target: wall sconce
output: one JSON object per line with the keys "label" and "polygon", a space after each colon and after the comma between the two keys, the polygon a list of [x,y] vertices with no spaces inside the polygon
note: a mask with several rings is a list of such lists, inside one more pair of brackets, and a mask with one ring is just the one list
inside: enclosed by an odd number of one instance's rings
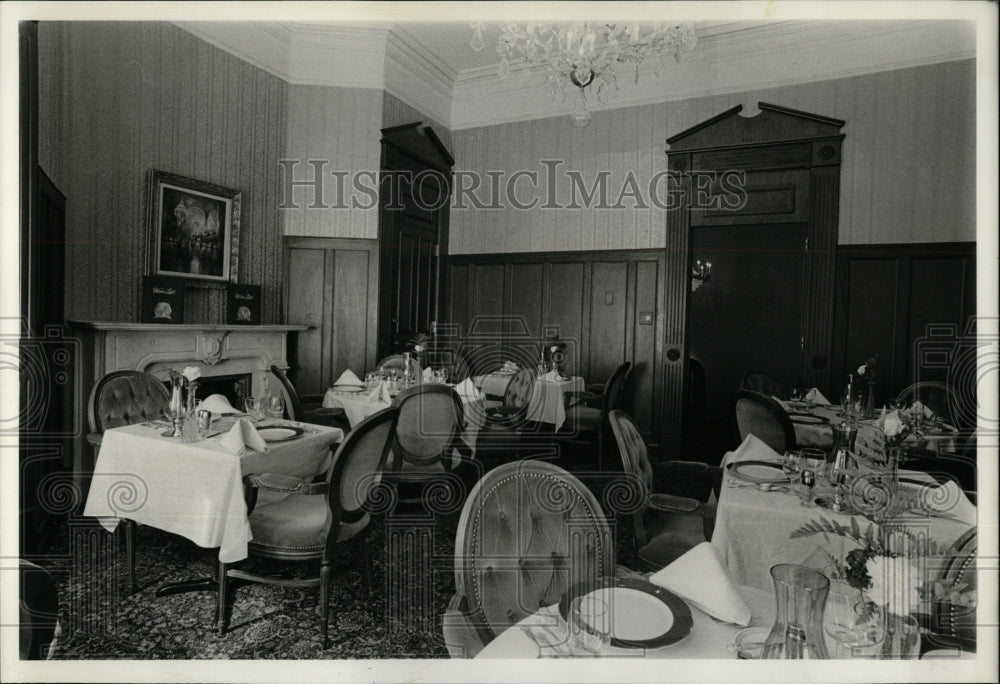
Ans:
{"label": "wall sconce", "polygon": [[697,259],[691,271],[691,291],[694,292],[702,285],[711,279],[712,270],[712,266],[711,262],[703,262]]}

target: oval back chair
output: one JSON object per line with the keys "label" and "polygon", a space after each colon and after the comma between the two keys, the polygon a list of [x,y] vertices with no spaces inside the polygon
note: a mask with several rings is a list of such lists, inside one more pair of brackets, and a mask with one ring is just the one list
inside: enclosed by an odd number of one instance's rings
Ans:
{"label": "oval back chair", "polygon": [[740,442],[744,440],[748,434],[752,434],[779,454],[784,454],[786,450],[793,448],[796,443],[794,427],[789,416],[779,403],[770,396],[749,390],[741,390],[736,393],[734,400],[734,414]]}
{"label": "oval back chair", "polygon": [[[406,367],[406,357],[402,354],[393,354],[380,360],[377,366],[380,371],[385,372],[397,371],[400,376],[402,376]],[[412,377],[416,378],[420,376],[421,371],[420,366],[415,358],[411,355],[410,360],[410,370]]]}
{"label": "oval back chair", "polygon": [[616,368],[606,381],[602,392],[598,393],[586,392],[566,393],[567,409],[566,421],[561,432],[567,432],[588,442],[597,442],[598,469],[603,469],[605,433],[605,427],[609,412],[617,407],[621,393],[628,378],[633,363],[625,361]]}
{"label": "oval back chair", "polygon": [[301,421],[333,427],[344,427],[344,408],[330,408],[322,406],[323,395],[306,395],[300,396],[284,372],[276,366],[272,365],[270,369],[272,374],[279,382],[284,392],[286,399],[286,413],[289,419],[295,421]]}
{"label": "oval back chair", "polygon": [[472,657],[502,632],[540,608],[559,602],[566,590],[579,582],[614,575],[615,550],[609,525],[595,497],[582,482],[563,469],[542,461],[524,460],[501,465],[484,475],[471,491],[462,512],[456,536],[455,555],[456,592],[445,615],[443,627],[446,644],[453,657]]}
{"label": "oval back chair", "polygon": [[741,381],[740,389],[753,391],[771,397],[776,397],[783,399],[787,399],[786,390],[782,384],[767,374],[756,372],[746,373]]}
{"label": "oval back chair", "polygon": [[[943,420],[950,423],[964,417],[965,412],[959,407],[956,393],[951,386],[943,382],[933,381],[925,381],[912,384],[898,394],[896,401],[905,408],[910,407],[917,400]],[[972,407],[972,415],[975,416],[975,407]]]}
{"label": "oval back chair", "polygon": [[[321,632],[323,648],[327,645],[329,589],[332,563],[353,548],[361,547],[364,564],[363,576],[370,596],[373,581],[369,539],[370,509],[383,472],[399,412],[396,407],[389,407],[370,416],[354,427],[337,449],[324,482],[316,483],[287,476],[266,473],[246,476],[245,481],[251,489],[249,521],[252,538],[248,545],[249,555],[288,561],[320,561],[318,576],[301,579],[291,579],[253,573],[219,562],[217,622],[219,635],[225,634],[228,627],[229,580],[234,579],[280,586],[303,587],[320,587]],[[258,489],[268,489],[288,495],[273,503],[254,507]]]}

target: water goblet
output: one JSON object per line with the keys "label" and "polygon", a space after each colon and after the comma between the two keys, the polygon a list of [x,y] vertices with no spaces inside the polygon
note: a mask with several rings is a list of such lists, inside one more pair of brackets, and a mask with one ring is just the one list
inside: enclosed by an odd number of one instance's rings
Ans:
{"label": "water goblet", "polygon": [[285,405],[284,398],[279,394],[269,396],[266,409],[269,416],[276,419],[280,419],[284,417]]}
{"label": "water goblet", "polygon": [[258,423],[264,419],[266,412],[265,404],[262,398],[254,397],[248,397],[245,399],[244,406],[245,410],[253,423]]}
{"label": "water goblet", "polygon": [[595,594],[587,594],[573,599],[570,604],[569,617],[569,632],[571,641],[580,648],[592,654],[599,655],[610,646],[612,628],[611,621],[611,611],[609,603]]}
{"label": "water goblet", "polygon": [[860,591],[845,582],[831,582],[825,605],[823,623],[824,631],[835,641],[834,658],[871,658],[878,657],[884,637],[884,622],[879,611],[869,609]]}

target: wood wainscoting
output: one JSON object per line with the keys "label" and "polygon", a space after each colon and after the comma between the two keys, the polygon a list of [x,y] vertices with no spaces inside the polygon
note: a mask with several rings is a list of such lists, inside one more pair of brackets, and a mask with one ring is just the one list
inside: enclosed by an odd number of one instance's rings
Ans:
{"label": "wood wainscoting", "polygon": [[963,397],[974,391],[974,373],[964,372],[961,366],[969,361],[962,353],[975,333],[976,297],[976,244],[971,242],[847,245],[838,247],[835,321],[831,389],[831,400],[839,396],[848,375],[873,354],[878,354],[876,401],[881,406],[911,383],[924,380],[949,381]]}
{"label": "wood wainscoting", "polygon": [[450,321],[438,321],[438,327],[450,323],[467,348],[494,343],[499,357],[517,347],[540,349],[541,340],[556,333],[569,346],[566,370],[592,383],[605,382],[616,366],[627,360],[634,364],[619,406],[628,411],[648,438],[658,442],[662,407],[659,368],[662,336],[664,251],[644,250],[458,255],[449,257]]}

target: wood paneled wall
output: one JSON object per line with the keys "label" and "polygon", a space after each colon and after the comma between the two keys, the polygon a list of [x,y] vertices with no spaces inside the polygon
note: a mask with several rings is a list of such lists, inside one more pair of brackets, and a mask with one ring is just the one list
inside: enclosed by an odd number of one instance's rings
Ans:
{"label": "wood paneled wall", "polygon": [[[568,170],[580,171],[589,189],[599,171],[609,171],[610,204],[614,203],[630,171],[644,194],[652,175],[666,167],[663,140],[738,104],[746,106],[762,101],[804,111],[817,112],[846,121],[839,212],[839,244],[864,244],[965,241],[975,240],[976,110],[975,60],[965,60],[754,91],[593,112],[590,126],[579,131],[563,116],[453,131],[456,171],[474,171],[483,181],[476,194],[489,199],[487,170],[505,172],[504,181],[518,170],[538,172],[538,191],[533,194],[525,177],[516,183],[521,203],[537,195],[544,205],[550,190],[542,160],[559,160],[557,201],[567,203],[569,196]],[[665,211],[652,205],[643,207],[626,198],[623,208],[546,209],[541,206],[519,211],[504,199],[501,209],[453,207],[451,254],[650,248],[667,246]]]}
{"label": "wood paneled wall", "polygon": [[662,289],[664,261],[663,250],[631,250],[625,251],[490,255],[450,257],[449,272],[451,299],[450,320],[438,322],[458,325],[457,335],[465,349],[491,348],[486,357],[495,363],[520,352],[528,354],[527,358],[515,356],[519,363],[535,361],[540,349],[540,341],[557,331],[560,338],[568,343],[567,371],[591,382],[605,382],[616,366],[629,359],[634,366],[622,397],[622,407],[631,412],[641,430],[648,433],[656,427],[660,411],[658,362],[662,335]]}
{"label": "wood paneled wall", "polygon": [[965,242],[841,247],[838,251],[837,288],[831,392],[838,397],[849,374],[872,355],[877,353],[876,400],[882,405],[911,383],[922,380],[943,380],[955,385],[961,396],[971,396],[975,355],[969,356],[968,340],[976,312],[976,244]]}
{"label": "wood paneled wall", "polygon": [[372,313],[378,305],[378,243],[374,240],[286,237],[285,242],[285,270],[287,323],[310,325],[310,330],[296,334],[289,344],[290,376],[300,394],[323,394],[345,370],[350,369],[361,376],[375,365],[377,319]]}
{"label": "wood paneled wall", "polygon": [[[39,163],[67,199],[67,319],[130,321],[138,319],[141,293],[140,277],[146,272],[146,192],[149,169],[155,168],[243,191],[238,281],[263,285],[263,321],[281,322],[281,233],[278,214],[279,170],[277,161],[285,151],[288,84],[167,22],[43,22],[39,23],[40,92]],[[185,322],[222,322],[225,318],[225,294],[222,289],[191,288],[185,303]]]}

